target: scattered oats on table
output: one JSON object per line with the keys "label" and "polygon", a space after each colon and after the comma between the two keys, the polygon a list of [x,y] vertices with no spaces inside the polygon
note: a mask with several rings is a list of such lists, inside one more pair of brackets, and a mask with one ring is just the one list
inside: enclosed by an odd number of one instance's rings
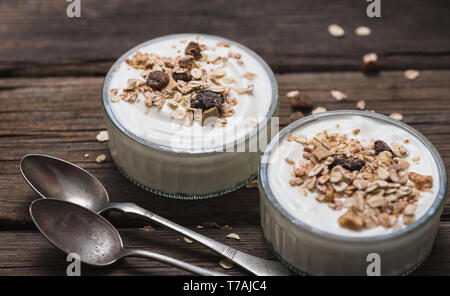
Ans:
{"label": "scattered oats on table", "polygon": [[141,228],[138,229],[141,231],[154,231],[154,228],[152,226],[146,225],[148,226],[145,226]]}
{"label": "scattered oats on table", "polygon": [[109,136],[108,131],[104,130],[105,131],[100,131],[97,135],[96,137],[97,141],[102,142],[108,141],[109,140]]}
{"label": "scattered oats on table", "polygon": [[418,78],[420,74],[420,72],[416,70],[410,69],[411,70],[406,70],[404,73],[405,78],[409,79],[410,80],[414,80]]}
{"label": "scattered oats on table", "polygon": [[379,66],[378,57],[376,53],[368,53],[363,56],[363,63],[362,70],[367,73],[376,72],[379,70]]}
{"label": "scattered oats on table", "polygon": [[106,155],[102,154],[98,155],[96,158],[96,162],[100,164],[105,162],[106,158]]}
{"label": "scattered oats on table", "polygon": [[220,265],[223,269],[228,270],[233,268],[233,263],[230,261],[226,259],[221,259],[219,262]]}
{"label": "scattered oats on table", "polygon": [[400,113],[393,113],[389,115],[391,116],[390,117],[400,121],[403,120],[403,115]]}
{"label": "scattered oats on table", "polygon": [[359,100],[356,105],[357,108],[361,110],[364,110],[366,106],[366,101],[364,100]]}
{"label": "scattered oats on table", "polygon": [[324,107],[318,106],[320,107],[315,108],[312,112],[312,114],[316,114],[325,112],[328,110]]}
{"label": "scattered oats on table", "polygon": [[344,93],[338,90],[333,90],[329,93],[331,93],[332,97],[336,99],[337,101],[341,101],[348,98],[348,96]]}
{"label": "scattered oats on table", "polygon": [[358,36],[369,36],[371,33],[371,29],[369,27],[365,26],[360,26],[355,29],[355,34]]}
{"label": "scattered oats on table", "polygon": [[238,234],[234,233],[231,233],[229,234],[225,237],[237,240],[240,240],[240,236]]}
{"label": "scattered oats on table", "polygon": [[334,37],[342,37],[346,34],[345,33],[344,29],[340,26],[336,24],[332,24],[328,26],[328,30],[329,34],[333,36]]}
{"label": "scattered oats on table", "polygon": [[184,237],[184,241],[188,244],[193,244],[194,242],[194,241],[186,237]]}

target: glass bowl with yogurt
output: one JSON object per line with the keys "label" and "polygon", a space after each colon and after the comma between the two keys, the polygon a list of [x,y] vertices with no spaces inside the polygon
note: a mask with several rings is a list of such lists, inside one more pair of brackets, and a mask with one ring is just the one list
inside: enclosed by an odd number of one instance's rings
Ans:
{"label": "glass bowl with yogurt", "polygon": [[262,151],[258,142],[270,133],[271,120],[278,108],[278,87],[271,68],[253,51],[235,42],[215,36],[200,34],[178,34],[156,38],[141,44],[130,50],[117,60],[108,73],[103,84],[102,107],[109,134],[109,147],[113,160],[121,172],[138,186],[160,195],[173,198],[198,199],[223,195],[244,185],[255,177]]}
{"label": "glass bowl with yogurt", "polygon": [[311,115],[289,125],[274,138],[265,151],[259,170],[261,221],[265,238],[268,244],[280,259],[297,272],[315,275],[368,275],[373,274],[392,275],[405,274],[415,269],[429,254],[436,237],[447,190],[446,172],[441,158],[431,143],[417,131],[406,124],[386,116],[366,111],[342,110]]}

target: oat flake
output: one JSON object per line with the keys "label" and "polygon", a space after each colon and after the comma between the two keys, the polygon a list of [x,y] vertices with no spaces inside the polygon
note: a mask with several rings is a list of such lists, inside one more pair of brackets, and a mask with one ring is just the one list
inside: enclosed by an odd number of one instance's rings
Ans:
{"label": "oat flake", "polygon": [[104,131],[100,131],[97,135],[96,137],[97,141],[102,142],[108,141],[109,139],[109,135],[107,131],[105,129]]}
{"label": "oat flake", "polygon": [[331,93],[331,94],[337,101],[341,101],[348,98],[347,95],[340,91],[336,90],[332,90]]}
{"label": "oat flake", "polygon": [[355,34],[359,36],[369,36],[371,33],[371,29],[369,27],[365,26],[360,26],[355,29]]}
{"label": "oat flake", "polygon": [[406,70],[404,73],[405,78],[409,79],[410,80],[414,80],[418,78],[420,74],[420,72],[416,70],[410,69],[411,70]]}
{"label": "oat flake", "polygon": [[400,121],[401,120],[403,119],[403,115],[400,113],[392,113],[390,116],[390,117]]}
{"label": "oat flake", "polygon": [[344,36],[345,32],[344,29],[340,26],[336,24],[332,24],[328,26],[328,31],[332,36],[336,37],[340,37]]}
{"label": "oat flake", "polygon": [[320,106],[316,108],[312,111],[312,114],[316,114],[325,112],[328,110],[325,108]]}

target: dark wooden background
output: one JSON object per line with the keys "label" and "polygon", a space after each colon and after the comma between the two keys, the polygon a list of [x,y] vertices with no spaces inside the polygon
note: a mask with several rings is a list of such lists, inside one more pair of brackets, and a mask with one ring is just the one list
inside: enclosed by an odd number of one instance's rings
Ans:
{"label": "dark wooden background", "polygon": [[[298,89],[310,96],[316,106],[325,106],[328,110],[354,109],[357,100],[366,99],[367,109],[386,114],[398,111],[404,115],[404,120],[427,136],[439,151],[446,165],[450,168],[450,6],[447,0],[382,0],[381,18],[371,19],[366,16],[366,0],[313,0],[291,1],[255,0],[249,1],[227,0],[210,1],[188,0],[156,1],[134,0],[81,0],[82,17],[78,19],[66,17],[67,2],[62,0],[1,0],[0,5],[0,275],[64,275],[66,266],[65,257],[44,239],[36,230],[28,214],[29,203],[37,197],[19,174],[19,161],[26,153],[45,153],[71,161],[89,170],[105,184],[113,201],[132,201],[178,223],[193,228],[203,221],[215,221],[221,225],[228,224],[241,236],[241,241],[227,239],[228,230],[206,228],[198,231],[240,249],[265,258],[273,258],[263,241],[259,220],[258,190],[244,189],[220,198],[201,201],[168,200],[138,189],[124,178],[115,168],[108,153],[107,144],[96,142],[95,135],[105,128],[100,109],[101,83],[106,72],[115,59],[128,49],[151,38],[171,33],[192,32],[215,34],[235,40],[253,49],[269,63],[278,78],[281,98],[280,116],[283,125],[292,111],[284,95],[289,90]],[[139,230],[146,222],[127,217],[112,216],[113,222],[120,230],[126,246],[152,250],[219,271],[219,256],[197,244],[186,244],[180,235],[156,225],[153,232]],[[431,256],[414,274],[425,275],[450,275],[450,205],[446,205],[442,218],[440,232]],[[165,265],[140,259],[127,259],[112,267],[99,269],[83,266],[82,274],[141,275],[177,275],[186,273]],[[360,72],[362,55],[375,51],[379,57],[382,71],[376,76],[366,76]],[[347,34],[338,40],[327,33],[327,26],[333,23],[341,24]],[[410,68],[422,70],[420,77],[412,82],[404,78],[403,71]],[[361,24],[372,28],[372,36],[358,37],[352,31]],[[347,101],[337,102],[330,95],[330,89],[338,89],[350,96]],[[103,152],[109,156],[105,164],[96,164],[95,157]],[[228,274],[246,274],[235,267]]]}

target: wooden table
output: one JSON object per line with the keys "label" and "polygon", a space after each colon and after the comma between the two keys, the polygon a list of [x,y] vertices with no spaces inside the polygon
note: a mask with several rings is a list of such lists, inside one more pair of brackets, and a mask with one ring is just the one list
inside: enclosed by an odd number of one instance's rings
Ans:
{"label": "wooden table", "polygon": [[[426,135],[439,151],[446,165],[450,168],[450,71],[449,6],[447,0],[424,1],[414,0],[382,1],[381,19],[371,19],[366,16],[366,1],[289,1],[285,0],[217,1],[178,0],[164,1],[127,0],[91,1],[81,0],[82,17],[78,19],[65,16],[68,2],[59,0],[39,0],[27,1],[5,0],[0,3],[0,275],[65,275],[66,264],[65,256],[48,243],[31,222],[27,207],[37,196],[26,184],[19,172],[19,161],[26,153],[45,153],[76,163],[96,175],[105,185],[113,201],[132,201],[176,222],[194,229],[203,221],[214,221],[222,225],[228,224],[241,238],[240,242],[225,237],[231,230],[205,228],[198,231],[212,238],[261,257],[273,258],[263,240],[259,219],[258,190],[243,189],[220,198],[198,201],[184,201],[161,198],[137,188],[123,177],[115,167],[108,152],[107,144],[97,142],[95,136],[105,125],[100,110],[100,96],[103,77],[114,60],[131,47],[151,38],[171,33],[188,32],[210,33],[235,40],[253,49],[265,59],[276,73],[281,95],[280,118],[284,126],[292,110],[285,95],[288,90],[298,89],[310,96],[316,106],[325,106],[328,110],[355,109],[356,100],[366,99],[367,109],[386,114],[401,112],[405,121]],[[153,224],[154,231],[139,231],[147,222],[111,214],[111,218],[122,234],[126,246],[151,250],[219,271],[219,256],[198,244],[187,244],[180,235]],[[450,275],[450,205],[446,205],[442,216],[440,232],[432,254],[414,274],[427,275]],[[99,269],[83,266],[82,274],[115,275],[178,275],[186,273],[165,265],[140,259],[128,259],[112,267]],[[371,52],[378,53],[382,71],[377,76],[366,76],[360,71],[362,55]],[[328,35],[327,26],[333,23],[341,24],[347,34],[339,39]],[[373,30],[370,37],[357,37],[353,31],[358,25],[367,25]],[[338,102],[329,95],[332,89],[342,90],[350,97],[347,101]],[[411,68],[420,69],[420,77],[414,81],[405,79],[403,71]],[[105,163],[97,164],[94,158],[103,153],[109,157]],[[233,268],[229,274],[245,274],[241,269]]]}

